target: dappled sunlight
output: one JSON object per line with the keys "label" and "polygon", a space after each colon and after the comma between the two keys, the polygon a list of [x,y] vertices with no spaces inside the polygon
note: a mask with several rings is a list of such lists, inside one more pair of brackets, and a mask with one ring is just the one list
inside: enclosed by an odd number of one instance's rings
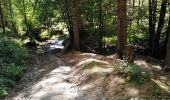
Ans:
{"label": "dappled sunlight", "polygon": [[[71,59],[72,57],[73,59],[73,55],[71,58],[69,56],[70,60],[67,59],[68,62],[71,63],[75,63],[71,66],[74,66],[74,70],[75,74],[82,73],[80,74],[89,76],[91,75],[93,76],[95,74],[99,74],[99,75],[103,73],[112,73],[114,70],[115,69],[111,66],[109,62],[101,60],[98,59],[99,55],[90,53],[83,53],[78,55],[80,56],[79,57],[83,59],[76,59],[78,60],[74,59],[75,60]],[[103,56],[99,57],[102,58],[102,57]],[[70,61],[71,60],[71,62]]]}
{"label": "dappled sunlight", "polygon": [[87,63],[93,62],[105,64],[110,64],[108,62],[95,59],[91,58],[87,59],[85,59],[74,66],[80,66]]}
{"label": "dappled sunlight", "polygon": [[139,90],[133,87],[128,87],[126,90],[127,95],[131,97],[137,97],[139,94]]}
{"label": "dappled sunlight", "polygon": [[97,55],[98,54],[89,53],[81,53],[83,54],[79,54],[83,56],[87,56],[96,57]]}
{"label": "dappled sunlight", "polygon": [[117,86],[122,84],[125,83],[125,79],[124,79],[121,77],[116,76],[114,77],[110,77],[110,81],[109,86],[112,87],[117,87]]}
{"label": "dappled sunlight", "polygon": [[85,74],[90,75],[96,73],[109,73],[113,72],[113,68],[103,68],[96,66],[94,66],[94,67],[90,69],[86,69],[85,72]]}
{"label": "dappled sunlight", "polygon": [[138,61],[134,61],[134,63],[143,68],[149,70],[151,69],[147,62],[142,60]]}
{"label": "dappled sunlight", "polygon": [[[77,85],[73,83],[70,83],[66,81],[65,80],[70,77],[70,74],[68,74],[71,70],[72,69],[68,66],[63,66],[63,64],[60,66],[59,66],[56,68],[50,71],[49,73],[45,74],[43,78],[38,82],[32,85],[30,91],[29,89],[29,93],[28,97],[32,98],[36,98],[34,99],[36,100],[37,97],[39,99],[37,100],[41,100],[40,98],[42,98],[42,99],[43,100],[43,98],[44,98],[52,100],[50,95],[54,95],[54,98],[58,97],[58,100],[67,99],[72,99],[76,97],[77,97],[77,88],[73,88]],[[14,100],[22,100],[22,99],[18,97],[25,94],[19,94],[18,96],[14,97]]]}
{"label": "dappled sunlight", "polygon": [[[72,69],[64,63],[63,62],[61,59],[56,58],[56,56],[55,55],[51,56],[45,56],[38,60],[41,60],[36,63],[38,64],[35,64],[36,68],[26,75],[25,74],[26,78],[23,78],[23,84],[27,85],[23,87],[24,89],[22,93],[22,91],[15,96],[14,95],[13,100],[24,100],[21,98],[33,98],[34,100],[44,100],[43,99],[40,98],[47,98],[45,100],[50,100],[50,99],[54,93],[56,98],[58,96],[60,96],[62,98],[73,98],[77,95],[76,88],[72,88],[77,84],[67,82],[66,79],[70,77],[70,71],[72,71]],[[32,75],[34,75],[35,78],[34,81],[31,81],[33,77]],[[28,83],[29,81],[29,84],[25,84],[24,82]],[[42,64],[39,64],[40,63]],[[72,92],[73,91],[75,92]]]}
{"label": "dappled sunlight", "polygon": [[159,65],[152,65],[151,67],[158,71],[161,71],[162,69],[163,68]]}
{"label": "dappled sunlight", "polygon": [[147,56],[137,55],[136,56],[134,63],[135,63],[145,69],[156,71],[161,71],[162,69],[165,65],[165,64],[164,60],[155,59],[155,58]]}
{"label": "dappled sunlight", "polygon": [[93,84],[86,84],[82,86],[81,89],[83,90],[87,90],[92,88],[96,86]]}
{"label": "dappled sunlight", "polygon": [[170,85],[168,85],[163,82],[162,82],[159,80],[152,79],[153,82],[157,84],[157,86],[158,86],[165,91],[169,93],[170,93]]}
{"label": "dappled sunlight", "polygon": [[[117,72],[117,71],[113,64],[114,62],[111,58],[107,56],[103,56],[95,54],[87,53],[80,53],[75,52],[76,54],[72,53],[68,56],[65,55],[64,57],[60,58],[54,59],[55,56],[51,56],[48,59],[50,63],[47,63],[45,59],[45,61],[39,61],[39,63],[45,63],[38,66],[41,68],[36,68],[33,74],[39,75],[39,77],[33,84],[29,85],[23,90],[26,92],[22,92],[13,98],[13,100],[23,100],[23,98],[30,98],[34,100],[89,100],[90,97],[91,99],[92,100],[113,100],[123,98],[135,98],[144,97],[146,94],[151,92],[149,91],[150,87],[148,84],[138,85],[129,82],[124,74]],[[154,82],[159,85],[165,91],[170,91],[168,83],[167,83],[169,78],[163,75],[159,78],[160,80]],[[142,60],[138,60],[134,62],[144,69],[149,70],[152,68],[148,63]],[[70,56],[72,55],[77,55],[75,56]],[[108,62],[109,60],[113,62]]]}
{"label": "dappled sunlight", "polygon": [[159,65],[154,65],[147,62],[143,60],[137,60],[135,61],[134,62],[134,63],[141,67],[143,69],[153,71],[161,71],[162,69],[163,68]]}
{"label": "dappled sunlight", "polygon": [[106,90],[106,93],[104,93],[108,96],[111,96],[111,94],[114,98],[115,100],[116,96],[116,95],[120,95],[124,93],[125,92],[123,87],[126,86],[125,81],[125,79],[120,76],[110,74],[107,78],[104,78],[106,79],[102,82],[105,90]]}
{"label": "dappled sunlight", "polygon": [[49,74],[54,74],[65,71],[66,72],[72,71],[70,70],[72,69],[68,66],[60,66],[60,69],[56,69],[52,70]]}
{"label": "dappled sunlight", "polygon": [[162,81],[167,81],[168,79],[168,77],[166,76],[161,76],[163,75],[159,76],[159,79]]}
{"label": "dappled sunlight", "polygon": [[98,66],[94,67],[91,69],[93,73],[109,73],[113,72],[113,70],[110,66],[110,68],[102,67],[104,68],[100,67],[96,67]]}

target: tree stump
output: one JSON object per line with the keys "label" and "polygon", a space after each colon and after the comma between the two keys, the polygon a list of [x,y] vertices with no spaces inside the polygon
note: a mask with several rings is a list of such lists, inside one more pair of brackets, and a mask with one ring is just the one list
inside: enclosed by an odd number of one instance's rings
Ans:
{"label": "tree stump", "polygon": [[129,62],[133,62],[134,61],[134,57],[133,54],[134,56],[133,51],[134,53],[133,49],[133,45],[125,45],[124,48],[124,53],[123,51],[124,54],[123,55],[125,60],[127,60]]}

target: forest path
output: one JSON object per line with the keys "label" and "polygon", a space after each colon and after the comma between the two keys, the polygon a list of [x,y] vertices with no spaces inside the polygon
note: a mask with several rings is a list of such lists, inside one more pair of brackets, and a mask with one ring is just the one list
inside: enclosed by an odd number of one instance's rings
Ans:
{"label": "forest path", "polygon": [[[57,56],[57,54],[53,53],[49,53],[41,55],[36,58],[36,62],[28,71],[22,78],[19,84],[15,88],[9,97],[6,98],[6,100],[121,100],[126,100],[138,98],[152,97],[151,99],[154,100],[160,95],[157,96],[158,92],[164,99],[169,96],[164,89],[158,88],[164,84],[169,83],[170,78],[168,73],[168,75],[158,75],[158,73],[155,73],[155,82],[156,84],[144,82],[143,84],[135,84],[129,83],[123,74],[119,73],[116,69],[115,65],[116,61],[115,55],[104,56],[96,54],[90,53],[73,52],[69,52],[61,57]],[[158,66],[152,66],[145,62],[146,61],[138,60],[134,62],[142,68],[142,69],[147,70],[153,72],[160,72]],[[170,90],[170,87],[167,87],[168,91]],[[161,80],[167,79],[165,82]],[[155,90],[159,90],[156,93]],[[159,76],[162,78],[160,80]],[[163,85],[164,87],[168,85]]]}
{"label": "forest path", "polygon": [[71,77],[72,77],[71,74],[72,69],[71,66],[67,66],[62,59],[63,58],[60,58],[55,55],[45,55],[43,56],[42,56],[37,59],[37,63],[33,66],[33,69],[28,72],[22,79],[19,85],[19,86],[16,87],[17,90],[22,90],[17,93],[13,93],[14,96],[7,98],[7,100],[49,100],[70,100],[75,99],[78,93],[78,90],[76,84],[72,83],[70,83],[67,79]]}
{"label": "forest path", "polygon": [[[18,86],[16,86],[14,91],[11,95],[10,97],[6,98],[6,100],[90,100],[90,99],[94,100],[94,97],[91,97],[91,94],[84,96],[83,97],[84,93],[78,86],[78,85],[79,84],[74,81],[71,82],[70,80],[77,80],[79,76],[74,76],[73,74],[73,70],[72,66],[66,64],[64,60],[63,59],[58,57],[57,55],[56,55],[49,54],[45,55],[38,57],[35,65],[29,70],[27,74],[26,74],[22,77],[21,81]],[[95,94],[97,97],[96,93]]]}

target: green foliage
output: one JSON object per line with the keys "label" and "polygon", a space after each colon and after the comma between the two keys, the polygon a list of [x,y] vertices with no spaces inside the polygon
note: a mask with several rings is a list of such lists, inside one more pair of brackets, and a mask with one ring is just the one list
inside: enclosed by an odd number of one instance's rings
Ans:
{"label": "green foliage", "polygon": [[150,29],[146,28],[148,26],[140,25],[135,25],[137,24],[133,25],[128,29],[128,35],[129,43],[140,43],[146,41],[148,38],[148,30]]}
{"label": "green foliage", "polygon": [[[23,0],[2,0],[2,8],[4,17],[7,25],[5,26],[12,30],[13,29],[12,27],[15,27],[19,35],[23,36],[24,37],[26,33],[28,26],[31,32],[29,34],[41,34],[36,32],[32,32],[35,29],[39,29],[42,31],[41,29],[49,29],[53,27],[58,27],[60,23],[64,24],[64,28],[69,28],[66,30],[72,30],[71,15],[72,17],[71,10],[71,1],[69,0],[24,0],[24,3],[22,2]],[[88,46],[94,47],[98,45],[99,31],[99,25],[100,21],[99,16],[99,4],[100,3],[95,0],[79,0],[78,3],[79,8],[78,9],[78,16],[80,28],[82,30],[87,30],[84,32],[80,32],[81,40],[82,44],[84,44]],[[132,0],[134,1],[128,1],[127,5],[128,29],[128,34],[129,42],[132,43],[141,42],[145,41],[149,39],[148,36],[149,21],[148,17],[149,12],[148,7],[148,2],[143,0],[141,1],[136,1]],[[117,28],[117,2],[113,0],[103,0],[102,3],[102,14],[103,26],[104,42],[109,45],[111,44],[115,44],[117,40],[116,36]],[[158,0],[157,5],[156,19],[158,19],[160,11],[160,6],[162,1]],[[165,19],[166,21],[165,26],[162,31],[163,32],[165,33],[167,25],[168,20],[168,16],[167,15]],[[166,34],[161,34],[161,42],[164,42]],[[42,37],[49,37],[49,34],[44,33],[43,32]],[[35,37],[35,35],[30,36]],[[14,26],[12,24],[13,21]],[[25,8],[24,6],[25,3]],[[27,26],[26,24],[27,21]]]}
{"label": "green foliage", "polygon": [[5,96],[8,95],[8,89],[5,87],[0,87],[0,98]]}
{"label": "green foliage", "polygon": [[117,37],[115,36],[111,36],[113,37],[104,37],[104,40],[107,45],[109,45],[117,43]]}
{"label": "green foliage", "polygon": [[23,73],[26,70],[29,58],[29,53],[27,49],[23,47],[21,47],[14,41],[10,38],[8,38],[5,36],[4,36],[0,38],[0,97],[4,96],[8,94],[8,92],[6,88],[13,86]]}
{"label": "green foliage", "polygon": [[118,60],[118,63],[116,65],[117,71],[118,71],[124,74],[129,82],[131,82],[141,84],[149,80],[150,80],[151,76],[151,72],[150,74],[149,72],[144,70],[145,69],[139,68],[141,67],[135,64],[125,62],[127,61],[122,60]]}
{"label": "green foliage", "polygon": [[14,64],[12,64],[8,67],[7,67],[6,71],[8,74],[9,72],[11,76],[15,77],[19,76],[24,72],[22,71],[26,69],[25,66],[16,66],[16,64],[12,63]]}
{"label": "green foliage", "polygon": [[4,38],[0,38],[0,48],[1,46],[0,51],[0,56],[1,60],[0,62],[2,62],[6,64],[12,63],[21,64],[25,63],[27,60],[27,58],[29,54],[27,50],[26,49],[26,48],[18,46],[19,45],[15,43],[8,38],[6,37],[2,37]]}
{"label": "green foliage", "polygon": [[49,30],[44,30],[40,35],[41,39],[50,38],[51,38]]}
{"label": "green foliage", "polygon": [[146,71],[145,71],[138,66],[139,65],[132,64],[128,66],[126,70],[126,71],[130,76],[129,77],[129,81],[137,83],[141,83],[140,84],[145,82],[150,79],[150,73]]}
{"label": "green foliage", "polygon": [[2,86],[11,85],[9,86],[15,85],[16,82],[13,80],[3,77],[1,77],[0,80],[0,86]]}

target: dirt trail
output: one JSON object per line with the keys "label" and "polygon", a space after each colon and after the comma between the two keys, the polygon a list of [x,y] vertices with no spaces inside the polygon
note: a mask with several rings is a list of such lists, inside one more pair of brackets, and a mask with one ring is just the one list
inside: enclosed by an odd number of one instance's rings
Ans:
{"label": "dirt trail", "polygon": [[72,69],[71,66],[67,66],[62,60],[62,59],[54,55],[46,55],[37,59],[37,63],[34,66],[32,71],[28,73],[23,77],[21,81],[20,86],[17,86],[17,89],[21,89],[22,91],[17,92],[19,93],[12,93],[14,94],[10,97],[6,99],[8,100],[10,99],[13,100],[63,100],[74,99],[77,95],[78,90],[76,86],[76,84],[69,83],[67,80],[67,78],[71,77],[71,73]]}
{"label": "dirt trail", "polygon": [[[148,86],[148,83],[140,85],[131,84],[127,83],[125,77],[117,72],[113,64],[116,60],[114,55],[106,56],[88,53],[72,52],[60,57],[54,54],[47,54],[37,57],[36,62],[28,71],[28,73],[23,76],[19,84],[15,88],[9,97],[4,100],[119,100],[123,100],[136,99],[148,97],[154,100],[157,98],[157,91],[155,94],[153,87]],[[145,69],[150,70],[151,67],[144,61],[135,61],[138,65]],[[159,91],[164,95],[164,91]]]}
{"label": "dirt trail", "polygon": [[[77,80],[79,76],[73,76],[73,70],[72,66],[67,65],[62,59],[62,58],[57,57],[57,55],[45,55],[38,58],[37,57],[37,62],[29,72],[25,75],[23,77],[20,83],[19,82],[19,86],[16,86],[16,90],[12,93],[10,97],[6,98],[6,100],[91,100],[89,99],[94,100],[94,97],[91,97],[91,94],[88,95],[81,89],[80,88],[76,82],[72,82],[69,80]],[[99,99],[105,100],[103,97]],[[96,98],[95,96],[96,100],[98,97]],[[85,95],[87,96],[82,96]]]}

